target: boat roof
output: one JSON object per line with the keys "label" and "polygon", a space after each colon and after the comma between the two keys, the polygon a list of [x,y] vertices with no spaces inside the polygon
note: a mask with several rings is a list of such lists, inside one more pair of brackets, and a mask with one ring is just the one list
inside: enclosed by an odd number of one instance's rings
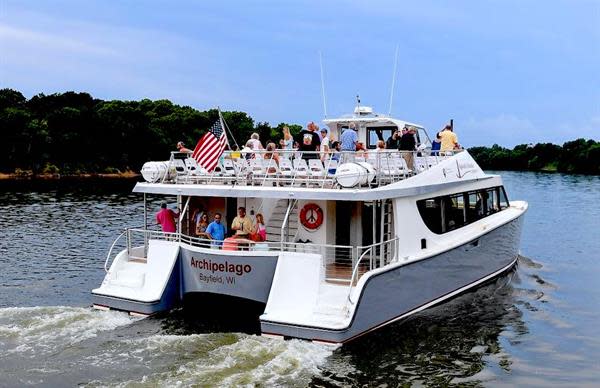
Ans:
{"label": "boat roof", "polygon": [[352,123],[371,124],[377,126],[383,126],[387,124],[393,124],[401,128],[408,126],[418,128],[425,128],[420,124],[415,123],[394,118],[390,116],[376,113],[369,113],[371,114],[357,115],[358,114],[344,115],[336,118],[326,119],[322,121],[329,126],[337,124],[346,125]]}

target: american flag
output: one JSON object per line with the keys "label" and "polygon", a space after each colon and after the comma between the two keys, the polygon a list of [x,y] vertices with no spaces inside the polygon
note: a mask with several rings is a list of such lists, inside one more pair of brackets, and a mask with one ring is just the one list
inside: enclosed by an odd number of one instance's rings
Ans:
{"label": "american flag", "polygon": [[200,138],[194,150],[192,155],[199,165],[208,171],[213,171],[217,164],[219,159],[225,148],[227,142],[227,138],[220,119],[218,119],[206,134]]}

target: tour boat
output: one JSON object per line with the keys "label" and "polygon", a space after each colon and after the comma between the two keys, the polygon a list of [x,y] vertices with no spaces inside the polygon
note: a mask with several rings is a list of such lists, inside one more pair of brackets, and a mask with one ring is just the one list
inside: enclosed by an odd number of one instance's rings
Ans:
{"label": "tour boat", "polygon": [[[150,315],[173,308],[192,296],[200,300],[220,295],[223,309],[232,310],[240,301],[251,301],[261,307],[257,317],[262,335],[281,338],[298,338],[327,343],[345,343],[472,289],[511,269],[517,262],[523,218],[528,206],[524,201],[508,201],[501,176],[485,173],[465,149],[432,154],[430,138],[423,126],[375,113],[367,106],[357,106],[352,114],[324,121],[332,138],[339,139],[343,130],[356,130],[365,151],[332,153],[277,150],[278,160],[265,151],[223,152],[216,168],[208,172],[188,153],[173,153],[168,161],[146,163],[141,171],[145,181],[136,184],[132,192],[143,194],[145,226],[124,230],[110,249],[105,262],[106,275],[100,287],[92,291],[93,305],[98,308],[123,310],[135,314]],[[240,207],[245,207],[247,220],[252,223],[259,212],[265,217],[266,241],[253,241],[246,236],[228,237],[222,242],[195,235],[194,216],[200,210],[212,217],[219,212],[229,232]],[[176,234],[158,231],[146,199],[151,195],[175,202],[180,210]],[[405,128],[415,129],[416,151],[375,148],[377,141]],[[127,244],[124,250],[112,253],[119,242]]]}

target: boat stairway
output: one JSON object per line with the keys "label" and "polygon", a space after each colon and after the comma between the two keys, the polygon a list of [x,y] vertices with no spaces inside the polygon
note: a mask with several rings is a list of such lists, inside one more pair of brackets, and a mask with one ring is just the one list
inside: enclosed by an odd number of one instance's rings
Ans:
{"label": "boat stairway", "polygon": [[[267,237],[266,241],[277,242],[281,241],[281,230],[287,210],[288,204],[287,200],[278,200],[276,206],[273,211],[271,216],[268,221],[266,227]],[[298,215],[297,217],[298,209],[297,204],[295,204],[288,218],[288,226],[290,239],[297,235],[298,228]]]}

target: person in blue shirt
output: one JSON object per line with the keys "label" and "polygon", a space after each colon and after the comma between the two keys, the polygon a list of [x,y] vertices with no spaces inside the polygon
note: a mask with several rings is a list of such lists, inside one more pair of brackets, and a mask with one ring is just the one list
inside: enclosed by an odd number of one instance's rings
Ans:
{"label": "person in blue shirt", "polygon": [[352,123],[349,128],[345,129],[340,137],[341,147],[341,151],[356,151],[356,146],[358,141],[358,137],[355,128],[354,123]]}
{"label": "person in blue shirt", "polygon": [[438,132],[435,140],[432,142],[431,153],[432,156],[438,156],[441,148],[441,137],[439,132]]}
{"label": "person in blue shirt", "polygon": [[221,247],[225,238],[227,231],[227,229],[225,225],[220,222],[222,217],[220,213],[215,213],[214,217],[214,221],[209,224],[205,232],[213,240],[212,245],[214,246]]}

